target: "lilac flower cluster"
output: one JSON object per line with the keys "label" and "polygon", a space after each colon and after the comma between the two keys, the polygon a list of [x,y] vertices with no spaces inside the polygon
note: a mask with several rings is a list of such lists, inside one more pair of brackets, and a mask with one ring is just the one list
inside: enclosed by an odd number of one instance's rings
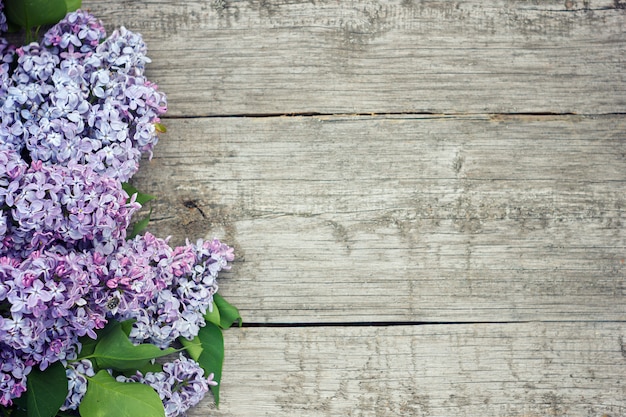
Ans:
{"label": "lilac flower cluster", "polygon": [[0,385],[3,394],[0,404],[7,405],[25,390],[25,378],[33,364],[44,370],[52,362],[74,360],[81,347],[79,337],[86,335],[96,339],[96,330],[104,327],[108,319],[125,320],[131,318],[138,319],[131,331],[131,338],[138,343],[149,342],[165,347],[179,337],[194,338],[204,323],[204,315],[217,288],[216,275],[220,270],[229,268],[228,264],[233,258],[232,249],[217,240],[200,242],[171,249],[166,240],[147,234],[122,243],[110,254],[104,254],[101,247],[94,247],[89,250],[68,249],[60,244],[31,252],[25,259],[9,256],[0,257],[0,303],[7,303],[7,307],[0,309],[0,351],[5,358],[0,369]]}
{"label": "lilac flower cluster", "polygon": [[46,33],[40,43],[31,43],[15,50],[16,67],[11,74],[8,67],[2,70],[0,91],[4,92],[0,98],[0,138],[3,147],[27,153],[30,159],[49,164],[67,165],[71,161],[90,166],[93,171],[125,182],[137,171],[142,154],[150,155],[158,139],[157,133],[159,118],[167,109],[165,96],[144,76],[145,64],[150,61],[146,54],[146,47],[140,36],[123,28],[115,31],[107,38],[102,23],[86,12],[78,11],[70,14]]}
{"label": "lilac flower cluster", "polygon": [[0,341],[0,404],[5,405],[10,404],[13,398],[19,397],[27,390],[27,381],[26,376],[31,371],[34,364],[33,360],[24,360],[18,351],[6,348],[5,344]]}
{"label": "lilac flower cluster", "polygon": [[87,390],[87,377],[93,377],[95,373],[92,362],[86,359],[69,363],[66,367],[66,375],[68,379],[68,394],[64,403],[60,409],[61,411],[74,410],[78,408]]}
{"label": "lilac flower cluster", "polygon": [[9,307],[0,318],[0,337],[5,347],[19,353],[21,357],[44,369],[51,363],[61,360],[70,360],[76,358],[80,345],[78,338],[85,335],[95,338],[95,329],[103,327],[106,322],[104,311],[90,297],[91,287],[99,283],[86,272],[91,258],[90,254],[76,251],[71,252],[62,247],[57,246],[48,248],[44,251],[34,251],[25,259],[5,257],[0,260],[0,300],[8,303]]}
{"label": "lilac flower cluster", "polygon": [[[93,339],[109,321],[133,320],[130,341],[166,347],[180,337],[192,339],[205,324],[204,316],[212,307],[213,294],[217,291],[217,274],[233,260],[233,249],[214,239],[172,248],[169,243],[148,233],[127,240],[126,230],[140,205],[121,187],[137,170],[141,155],[150,155],[156,142],[160,115],[166,111],[165,97],[144,76],[147,49],[140,36],[122,28],[107,37],[101,22],[85,12],[78,10],[50,29],[39,42],[15,48],[0,38],[0,411],[26,392],[28,375],[34,367],[42,370],[59,361],[65,365],[70,388],[63,410],[76,410],[85,392],[87,380],[95,371],[90,360],[79,360],[84,336]],[[196,404],[213,383],[195,362],[183,357],[164,366],[162,373],[149,373],[139,379],[158,389],[170,417]],[[4,22],[0,0],[0,32]]]}
{"label": "lilac flower cluster", "polygon": [[218,384],[212,380],[215,375],[211,374],[204,378],[204,371],[196,362],[181,355],[177,360],[164,364],[162,372],[148,372],[143,376],[140,371],[135,375],[131,377],[117,376],[118,382],[139,382],[149,384],[159,395],[164,405],[166,417],[173,417],[186,415],[187,410],[196,405],[204,396],[210,387]]}
{"label": "lilac flower cluster", "polygon": [[29,253],[36,249],[56,244],[72,247],[77,246],[81,247],[92,246],[102,250],[106,254],[111,253],[118,243],[124,239],[131,215],[140,206],[132,201],[127,202],[128,196],[122,189],[119,182],[109,177],[96,174],[89,166],[77,164],[70,160],[68,166],[54,165],[43,165],[41,161],[31,162],[30,168],[17,180],[8,185],[16,190],[5,197],[5,206],[10,213],[11,223],[7,228],[12,240],[7,246],[12,246],[14,250],[20,250],[24,253]]}
{"label": "lilac flower cluster", "polygon": [[[130,335],[131,339],[137,342],[146,340],[155,345],[164,348],[168,346],[180,336],[190,340],[198,334],[199,329],[205,325],[204,315],[212,308],[212,296],[218,289],[216,277],[219,271],[229,268],[228,264],[234,257],[232,249],[218,240],[208,241],[199,240],[195,245],[191,244],[168,251],[169,247],[162,252],[162,267],[158,269],[161,276],[159,283],[164,285],[157,294],[153,303],[140,310],[130,310],[124,317],[136,320]],[[146,233],[149,240],[155,238]]]}

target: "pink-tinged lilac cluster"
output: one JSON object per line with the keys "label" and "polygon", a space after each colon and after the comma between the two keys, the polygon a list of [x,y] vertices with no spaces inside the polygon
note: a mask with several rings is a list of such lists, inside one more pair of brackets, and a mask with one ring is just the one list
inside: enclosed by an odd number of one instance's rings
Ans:
{"label": "pink-tinged lilac cluster", "polygon": [[56,361],[74,359],[80,348],[79,337],[87,335],[95,339],[95,330],[103,327],[106,322],[106,311],[91,300],[91,289],[99,283],[88,272],[88,266],[92,260],[89,254],[69,251],[62,247],[51,247],[43,251],[33,251],[26,259],[20,259],[8,257],[0,258],[0,303],[5,306],[0,317],[0,339],[4,345],[43,369]]}
{"label": "pink-tinged lilac cluster", "polygon": [[31,367],[35,365],[42,369],[59,360],[68,361],[75,359],[81,347],[79,338],[85,336],[96,338],[96,330],[103,328],[107,321],[112,318],[120,321],[131,318],[137,320],[131,331],[130,338],[138,343],[149,342],[162,347],[168,346],[178,337],[194,338],[204,323],[204,315],[212,302],[212,296],[217,289],[216,278],[218,271],[229,268],[228,262],[233,260],[232,249],[217,240],[201,241],[172,249],[166,241],[147,233],[124,242],[108,255],[101,252],[100,248],[78,251],[59,245],[33,251],[24,259],[6,256],[0,259],[0,306],[0,351],[11,351],[16,358],[30,365],[16,376],[4,375],[6,389],[1,389],[5,399],[0,405],[5,405],[22,394],[20,390]]}
{"label": "pink-tinged lilac cluster", "polygon": [[29,159],[41,161],[45,164],[67,165],[71,161],[88,165],[96,172],[125,182],[137,171],[142,154],[150,155],[157,140],[157,125],[167,108],[165,96],[144,76],[145,64],[150,61],[146,54],[146,47],[141,36],[123,28],[114,32],[107,38],[101,22],[86,12],[78,11],[69,15],[45,34],[41,43],[33,43],[17,48],[14,57],[4,54],[5,60],[17,58],[17,66],[11,73],[10,66],[3,67],[0,101],[0,147],[11,148],[20,152],[26,151]]}
{"label": "pink-tinged lilac cluster", "polygon": [[187,411],[192,407],[199,403],[208,391],[210,386],[215,386],[218,384],[213,381],[213,374],[204,377],[204,371],[196,362],[181,355],[177,360],[164,364],[162,372],[149,372],[144,375],[139,372],[130,378],[122,376],[117,377],[118,382],[139,382],[147,384],[154,388],[163,402],[166,417],[180,417],[185,416]]}
{"label": "pink-tinged lilac cluster", "polygon": [[[146,231],[145,235],[140,235],[119,245],[116,250],[103,260],[103,267],[98,268],[93,273],[101,283],[94,291],[92,295],[98,304],[105,305],[110,315],[119,318],[126,318],[130,316],[152,304],[158,293],[168,286],[160,269],[167,268],[175,261],[171,255],[173,251],[163,239],[158,239]],[[187,268],[191,268],[195,259],[187,259],[188,264]]]}
{"label": "pink-tinged lilac cluster", "polygon": [[147,342],[163,348],[168,346],[180,336],[192,340],[198,333],[199,329],[206,324],[204,316],[212,306],[213,294],[218,290],[217,279],[218,272],[229,267],[228,263],[234,259],[233,249],[215,239],[211,241],[200,240],[196,243],[164,251],[163,260],[167,260],[156,267],[158,274],[168,278],[161,281],[167,285],[157,292],[154,299],[142,309],[130,310],[123,318],[136,320],[130,334],[131,339],[138,343]]}

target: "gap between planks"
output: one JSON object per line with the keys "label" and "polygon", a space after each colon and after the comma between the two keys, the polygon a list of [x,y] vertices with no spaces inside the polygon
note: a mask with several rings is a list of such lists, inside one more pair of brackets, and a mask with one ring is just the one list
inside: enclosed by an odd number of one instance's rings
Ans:
{"label": "gap between planks", "polygon": [[277,322],[265,323],[253,322],[249,323],[243,322],[240,327],[245,328],[293,328],[316,327],[384,327],[407,326],[451,326],[482,325],[537,324],[553,324],[557,323],[564,324],[583,324],[602,323],[625,324],[626,320],[536,320],[526,321],[523,320],[519,321],[391,321],[337,322]]}
{"label": "gap between planks", "polygon": [[510,112],[488,113],[454,112],[441,113],[433,112],[375,112],[353,113],[327,113],[310,111],[308,112],[274,113],[252,113],[230,114],[214,114],[185,116],[177,115],[178,116],[162,115],[162,119],[195,119],[244,118],[272,118],[295,117],[404,117],[451,118],[466,118],[477,117],[491,119],[510,117],[568,117],[572,116],[581,117],[595,117],[618,116],[626,115],[626,112],[586,113],[564,112]]}

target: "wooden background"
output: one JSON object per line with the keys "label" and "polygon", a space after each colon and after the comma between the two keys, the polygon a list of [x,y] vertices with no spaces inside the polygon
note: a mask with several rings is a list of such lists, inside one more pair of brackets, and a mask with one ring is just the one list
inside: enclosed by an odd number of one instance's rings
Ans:
{"label": "wooden background", "polygon": [[247,327],[227,331],[221,407],[216,411],[208,397],[190,416],[599,416],[626,416],[626,195],[626,3],[620,0],[560,1],[280,0],[84,0],[82,5],[101,18],[109,30],[121,25],[143,34],[153,59],[147,74],[169,97],[167,128],[150,162],[146,161],[133,181],[141,190],[158,196],[149,230],[178,244],[189,239],[218,237],[235,248],[238,260],[221,281],[220,292],[241,310]]}

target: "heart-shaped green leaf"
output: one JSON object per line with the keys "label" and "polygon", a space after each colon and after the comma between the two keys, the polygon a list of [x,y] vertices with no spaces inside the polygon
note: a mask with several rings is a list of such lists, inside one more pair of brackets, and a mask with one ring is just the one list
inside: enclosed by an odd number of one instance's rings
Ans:
{"label": "heart-shaped green leaf", "polygon": [[215,305],[219,311],[220,317],[220,322],[219,326],[224,329],[228,329],[237,321],[240,328],[242,325],[242,319],[238,309],[226,301],[220,294],[217,293],[213,295],[213,300]]}
{"label": "heart-shaped green leaf", "polygon": [[219,384],[216,386],[212,386],[211,390],[214,396],[216,406],[219,406],[219,392],[224,356],[224,343],[221,328],[211,322],[207,322],[206,326],[200,329],[197,337],[190,341],[183,338],[179,338],[191,358],[198,362],[205,372],[205,375],[214,374],[213,380]]}
{"label": "heart-shaped green leaf", "polygon": [[136,193],[136,202],[143,206],[148,202],[155,199],[156,197],[151,195],[139,192],[137,188],[128,183],[122,183],[122,189],[130,196]]}
{"label": "heart-shaped green leaf", "polygon": [[66,398],[68,391],[68,382],[65,367],[59,362],[55,362],[43,371],[38,368],[33,368],[27,379],[27,391],[26,395],[27,413],[27,417],[52,417],[56,415]]}
{"label": "heart-shaped green leaf", "polygon": [[78,9],[81,5],[81,0],[4,0],[5,11],[8,21],[29,31],[31,28],[48,24],[55,24],[65,17],[67,13]]}
{"label": "heart-shaped green leaf", "polygon": [[163,404],[155,390],[147,384],[117,382],[106,370],[101,370],[93,377],[88,377],[87,391],[79,407],[81,417],[164,417],[165,413]]}
{"label": "heart-shaped green leaf", "polygon": [[134,345],[129,339],[121,323],[112,321],[104,330],[101,334],[92,354],[86,357],[95,360],[96,366],[100,369],[113,369],[118,371],[135,370],[143,368],[148,364],[150,360],[176,352],[176,350],[172,348],[162,350],[156,346],[151,344],[146,344]]}

